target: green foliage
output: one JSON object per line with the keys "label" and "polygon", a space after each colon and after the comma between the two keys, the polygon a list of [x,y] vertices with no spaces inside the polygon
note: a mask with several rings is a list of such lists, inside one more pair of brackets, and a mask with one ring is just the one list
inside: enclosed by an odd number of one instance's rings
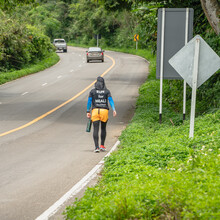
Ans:
{"label": "green foliage", "polygon": [[157,26],[157,9],[163,5],[157,3],[151,2],[153,3],[142,3],[137,6],[133,11],[134,15],[138,22],[137,21],[136,29],[136,33],[139,33],[140,37],[139,46],[142,48],[147,48],[147,49],[152,51],[153,54],[157,53],[156,52],[156,48],[157,32],[156,34]]}
{"label": "green foliage", "polygon": [[56,1],[42,1],[38,0],[39,5],[34,7],[30,5],[19,7],[18,13],[27,14],[26,18],[30,24],[38,27],[45,34],[50,37],[51,41],[55,38],[64,38],[68,41],[80,44],[90,44],[97,45],[93,35],[96,34],[101,33],[102,38],[99,42],[101,46],[128,48],[135,48],[135,43],[133,39],[134,34],[139,34],[140,38],[138,44],[139,48],[151,50],[154,55],[156,51],[157,29],[157,10],[161,7],[180,7],[178,8],[190,7],[194,9],[194,33],[202,35],[216,52],[219,53],[219,42],[218,37],[214,35],[206,18],[201,6],[200,0],[181,1],[179,0],[169,1],[135,0],[137,1],[128,0],[114,1],[110,0],[106,1],[98,0],[94,0],[90,1],[86,0],[70,0],[66,1],[62,0]]}
{"label": "green foliage", "polygon": [[84,197],[80,200],[76,200],[73,205],[67,207],[64,214],[67,219],[180,219],[218,219],[220,216],[220,174],[219,170],[220,160],[220,111],[197,118],[195,122],[195,135],[194,139],[188,138],[189,130],[189,121],[180,124],[179,119],[182,115],[173,112],[167,103],[164,107],[165,116],[161,125],[158,122],[158,113],[159,81],[155,79],[155,60],[148,52],[147,56],[151,63],[151,74],[149,78],[140,88],[136,111],[132,121],[123,132],[120,138],[121,144],[117,152],[112,153],[105,161],[104,169],[102,172],[102,177],[99,182],[95,187],[87,189]]}
{"label": "green foliage", "polygon": [[82,0],[70,5],[70,11],[69,16],[72,21],[70,25],[70,28],[68,34],[68,39],[76,41],[79,41],[84,44],[84,43],[88,43],[90,40],[94,39],[94,35],[100,33],[102,34],[108,31],[108,27],[106,23],[105,22],[105,18],[109,18],[108,17],[105,10],[103,10],[103,7],[96,7],[96,4],[90,1],[84,0]]}
{"label": "green foliage", "polygon": [[31,59],[28,53],[28,49],[30,45],[31,44],[27,34],[27,30],[24,25],[21,25],[17,22],[3,15],[1,15],[0,20],[0,27],[1,25],[0,34],[0,71],[6,69],[6,70],[12,67],[19,68],[22,64],[24,62],[29,62]]}
{"label": "green foliage", "polygon": [[[219,101],[220,93],[220,70],[213,75],[213,76],[197,89],[196,107],[196,111],[197,115],[199,115],[209,111],[210,109],[214,108],[218,109],[220,106],[220,99]],[[164,97],[167,103],[169,103],[176,112],[182,112],[183,104],[183,81],[181,80],[166,80],[164,83],[163,94],[164,92]],[[187,84],[187,91],[186,96],[187,100],[186,107],[186,112],[188,113],[190,112],[191,100],[191,96],[192,90]]]}
{"label": "green foliage", "polygon": [[11,10],[18,5],[30,4],[35,2],[35,0],[0,0],[0,9],[5,10]]}
{"label": "green foliage", "polygon": [[67,29],[68,23],[68,6],[65,2],[61,1],[57,2],[57,4],[54,0],[54,2],[49,2],[30,9],[28,13],[27,14],[29,19],[29,23],[30,23],[35,26],[42,30],[44,34],[50,37],[51,41],[55,38],[65,38],[66,36]]}
{"label": "green foliage", "polygon": [[99,4],[104,5],[105,9],[109,11],[110,11],[125,10],[123,9],[130,10],[131,8],[133,3],[132,1],[120,0],[115,1],[113,0],[99,0],[99,2],[98,0]]}
{"label": "green foliage", "polygon": [[22,23],[17,20],[3,14],[0,14],[0,26],[2,27],[0,30],[0,71],[3,72],[7,71],[11,69],[20,69],[25,65],[37,61],[37,60],[45,58],[47,54],[55,50],[53,46],[50,42],[49,38],[41,33],[41,32],[34,27]]}
{"label": "green foliage", "polygon": [[31,74],[41,71],[55,64],[59,61],[59,56],[54,52],[53,52],[49,54],[48,53],[46,58],[38,62],[36,63],[38,64],[31,64],[27,65],[23,68],[20,70],[13,71],[9,72],[0,72],[0,85],[5,83],[19,78]]}
{"label": "green foliage", "polygon": [[48,53],[50,53],[55,50],[53,46],[50,41],[49,37],[46,36],[40,32],[39,31],[38,29],[32,26],[28,25],[27,27],[28,29],[28,33],[31,38],[32,47],[30,51],[31,51],[33,57],[33,61],[35,59],[41,59],[47,56]]}
{"label": "green foliage", "polygon": [[220,107],[220,98],[219,100],[220,94],[220,71],[218,71],[206,82],[198,89],[197,96],[197,100],[198,100],[197,104],[197,108],[198,112],[203,113],[210,109],[214,108],[213,107],[217,109]]}

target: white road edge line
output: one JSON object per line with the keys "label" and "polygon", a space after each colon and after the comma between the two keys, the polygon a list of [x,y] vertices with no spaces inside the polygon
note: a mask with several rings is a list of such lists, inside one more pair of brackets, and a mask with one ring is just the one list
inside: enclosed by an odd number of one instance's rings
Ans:
{"label": "white road edge line", "polygon": [[21,94],[23,96],[29,93],[27,92],[25,92]]}
{"label": "white road edge line", "polygon": [[49,208],[43,213],[38,217],[34,220],[47,220],[52,216],[60,209],[62,205],[72,197],[82,190],[90,181],[91,180],[96,177],[98,172],[100,171],[104,164],[104,158],[108,157],[117,147],[120,143],[120,141],[118,140],[109,152],[109,153],[105,155],[105,156],[92,170],[77,183],[65,194],[56,202]]}
{"label": "white road edge line", "polygon": [[45,86],[49,83],[45,83],[43,84],[41,85],[44,86]]}

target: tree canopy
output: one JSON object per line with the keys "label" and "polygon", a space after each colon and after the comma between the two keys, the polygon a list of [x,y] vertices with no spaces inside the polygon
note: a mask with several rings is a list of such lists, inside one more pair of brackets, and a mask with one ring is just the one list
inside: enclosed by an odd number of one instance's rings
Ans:
{"label": "tree canopy", "polygon": [[[118,1],[108,0],[24,0],[0,0],[0,15],[2,10],[6,16],[1,19],[12,19],[24,26],[30,25],[36,28],[42,33],[49,37],[51,41],[55,38],[64,38],[68,41],[90,45],[96,45],[95,34],[101,34],[102,38],[100,41],[101,46],[135,48],[133,38],[135,34],[139,34],[139,48],[146,49],[150,49],[154,54],[156,51],[157,29],[157,14],[158,8],[164,7],[169,8],[183,8],[188,7],[194,9],[194,34],[200,34],[210,45],[219,54],[219,39],[208,22],[210,19],[204,15],[211,12],[204,13],[201,1],[218,1],[216,0],[191,0],[187,1],[177,0],[120,0]],[[212,5],[216,9],[216,13],[219,13],[219,4]]]}
{"label": "tree canopy", "polygon": [[34,0],[0,0],[0,9],[4,10],[8,10],[13,8],[19,5],[21,5],[33,3],[36,1]]}

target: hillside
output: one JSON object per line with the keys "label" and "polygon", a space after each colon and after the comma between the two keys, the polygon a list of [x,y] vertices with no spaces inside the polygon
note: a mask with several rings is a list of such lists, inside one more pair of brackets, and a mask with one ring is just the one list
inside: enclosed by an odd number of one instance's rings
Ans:
{"label": "hillside", "polygon": [[[106,160],[99,183],[94,187],[87,190],[84,197],[67,208],[64,214],[66,219],[220,219],[220,213],[220,120],[220,71],[216,72],[211,78],[198,89],[197,94],[195,129],[195,138],[189,138],[189,116],[191,96],[191,88],[187,85],[187,110],[186,121],[182,122],[182,100],[183,82],[178,80],[164,80],[163,123],[158,124],[159,82],[155,77],[157,28],[157,9],[163,7],[171,8],[176,7],[180,8],[190,7],[194,8],[194,35],[200,34],[218,55],[220,55],[220,39],[210,25],[202,8],[200,0],[180,1],[182,0],[164,1],[139,0],[135,1],[123,0],[118,1],[80,0],[24,0],[4,1],[0,8],[0,80],[0,84],[37,71],[57,62],[58,58],[51,43],[52,39],[63,37],[71,44],[77,46],[93,46],[97,44],[93,34],[101,33],[100,46],[105,49],[120,51],[139,55],[150,61],[150,75],[145,83],[140,88],[134,117],[120,137],[121,144],[118,150]],[[133,38],[136,33],[140,34],[139,49],[135,51],[135,45]]]}
{"label": "hillside", "polygon": [[[53,54],[54,48],[51,43],[54,38],[65,38],[67,41],[79,46],[83,44],[88,46],[92,46],[96,45],[95,34],[102,34],[99,43],[102,48],[112,48],[115,50],[124,48],[131,49],[135,49],[134,34],[139,34],[138,48],[144,50],[151,51],[152,55],[156,53],[157,27],[157,10],[161,7],[179,7],[177,8],[192,7],[194,10],[194,35],[197,34],[201,35],[216,53],[220,55],[220,40],[210,25],[202,8],[200,0],[184,1],[178,0],[172,1],[153,1],[149,0],[143,1],[116,1],[60,0],[56,1],[52,0],[28,0],[26,1],[14,0],[9,2],[7,1],[0,6],[0,25],[5,28],[0,29],[0,79],[1,83],[21,76],[15,72],[14,77],[10,77],[9,72],[26,68],[50,56],[54,57],[52,63],[57,62],[58,58],[55,58]],[[197,96],[197,113],[202,114],[210,109],[219,107],[219,74],[215,74],[199,90]],[[177,80],[172,80],[167,82],[164,93],[167,100],[175,111],[180,112],[182,108],[182,82]],[[190,102],[191,91],[188,87],[187,92],[187,100]]]}
{"label": "hillside", "polygon": [[146,83],[142,85],[139,91],[140,94],[137,101],[136,112],[131,122],[123,132],[120,138],[121,143],[118,150],[106,159],[104,169],[101,174],[99,182],[95,187],[87,189],[84,197],[80,200],[76,200],[72,206],[67,207],[64,215],[66,219],[181,219],[216,219],[220,218],[220,174],[219,170],[220,162],[220,110],[212,108],[210,110],[214,113],[205,114],[196,118],[195,125],[195,135],[193,139],[189,137],[189,119],[182,123],[182,115],[173,111],[172,107],[168,102],[164,101],[164,118],[161,126],[158,121],[159,81],[155,79],[155,57],[151,57],[149,52],[146,56],[151,63],[151,73]]}

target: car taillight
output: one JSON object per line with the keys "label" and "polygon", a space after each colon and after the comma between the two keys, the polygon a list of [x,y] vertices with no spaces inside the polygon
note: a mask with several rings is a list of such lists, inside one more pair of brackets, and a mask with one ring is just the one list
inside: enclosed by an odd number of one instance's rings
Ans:
{"label": "car taillight", "polygon": [[100,54],[103,55],[103,52]]}
{"label": "car taillight", "polygon": [[88,57],[88,52],[87,55]]}

